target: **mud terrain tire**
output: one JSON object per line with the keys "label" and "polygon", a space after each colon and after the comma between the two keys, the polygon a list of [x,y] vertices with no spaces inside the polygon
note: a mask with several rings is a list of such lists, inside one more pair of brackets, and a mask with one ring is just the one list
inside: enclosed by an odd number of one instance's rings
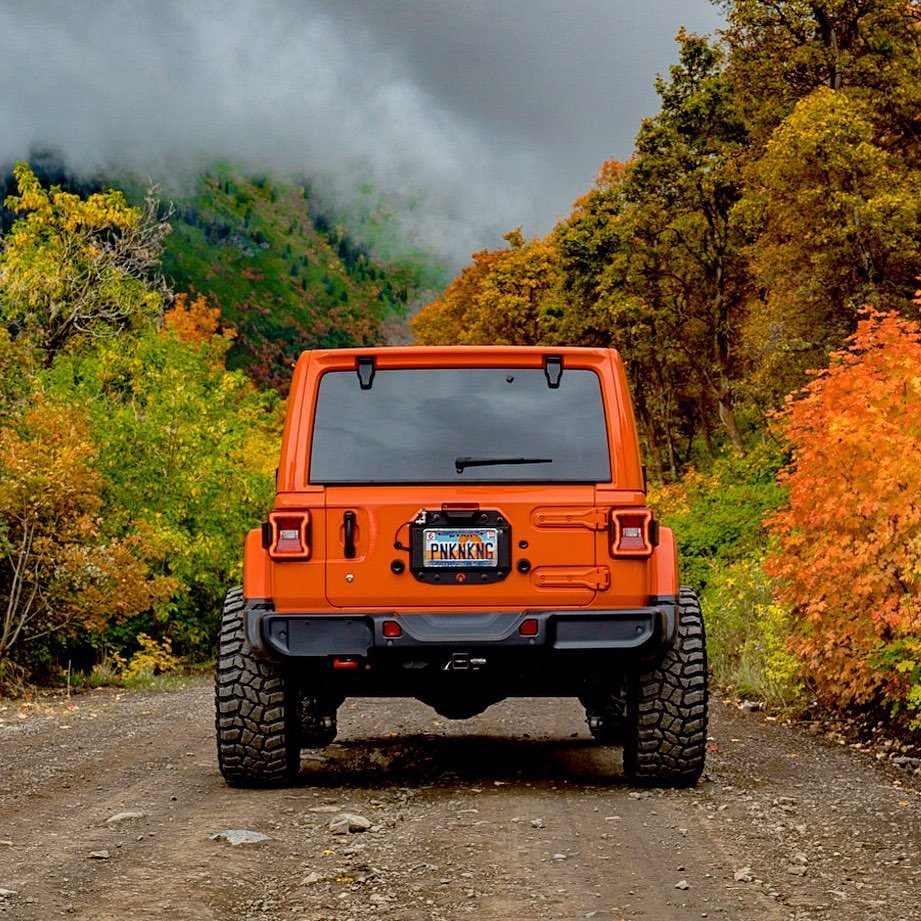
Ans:
{"label": "mud terrain tire", "polygon": [[703,771],[706,753],[708,686],[704,625],[697,597],[692,590],[682,587],[679,599],[679,624],[675,642],[659,665],[653,670],[633,676],[629,684],[627,732],[624,748],[624,768],[631,782],[647,785],[682,787],[695,785]]}
{"label": "mud terrain tire", "polygon": [[244,631],[244,602],[241,587],[230,590],[225,600],[220,632],[215,686],[217,742],[219,769],[230,786],[262,786],[280,784],[293,779],[299,771],[299,747],[290,691],[284,670],[278,665],[257,659],[247,647]]}

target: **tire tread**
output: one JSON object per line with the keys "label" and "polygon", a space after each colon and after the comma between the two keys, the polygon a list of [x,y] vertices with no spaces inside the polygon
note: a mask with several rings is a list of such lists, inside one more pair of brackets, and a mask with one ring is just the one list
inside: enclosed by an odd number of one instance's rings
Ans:
{"label": "tire tread", "polygon": [[233,786],[263,786],[285,783],[295,777],[299,766],[299,751],[292,729],[287,678],[278,665],[258,659],[246,648],[244,628],[245,606],[241,587],[235,587],[228,592],[223,609],[215,674],[215,717],[219,768],[227,783]]}
{"label": "tire tread", "polygon": [[625,770],[631,782],[649,785],[684,787],[693,785],[699,780],[705,765],[707,732],[708,682],[704,624],[697,597],[691,589],[682,587],[679,598],[679,620],[677,637],[671,648],[657,667],[634,678],[631,684],[631,700],[627,742],[624,749]]}

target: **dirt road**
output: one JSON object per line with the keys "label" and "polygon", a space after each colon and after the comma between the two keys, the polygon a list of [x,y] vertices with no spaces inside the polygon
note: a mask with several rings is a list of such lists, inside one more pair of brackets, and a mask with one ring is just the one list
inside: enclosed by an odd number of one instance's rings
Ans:
{"label": "dirt road", "polygon": [[[227,789],[215,767],[210,687],[201,684],[178,691],[128,694],[102,690],[27,711],[0,707],[0,892],[0,917],[12,919],[274,919],[542,919],[834,919],[838,921],[921,919],[921,780],[872,757],[714,702],[707,776],[696,790],[632,790],[622,777],[619,753],[591,741],[576,702],[509,701],[468,722],[448,723],[419,703],[377,700],[348,702],[341,713],[339,740],[325,752],[304,759],[302,782],[293,789],[245,791]],[[356,814],[372,823],[368,831],[333,834],[329,823],[342,813]],[[269,836],[261,843],[232,845],[212,834],[242,829]]]}

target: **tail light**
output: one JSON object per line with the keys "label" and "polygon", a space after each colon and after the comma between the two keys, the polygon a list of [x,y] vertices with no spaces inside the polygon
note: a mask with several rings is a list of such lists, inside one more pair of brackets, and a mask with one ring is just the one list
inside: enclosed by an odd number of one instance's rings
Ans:
{"label": "tail light", "polygon": [[610,552],[613,557],[639,557],[644,558],[650,556],[658,542],[658,525],[650,509],[614,509],[611,515],[611,539]]}
{"label": "tail light", "polygon": [[299,560],[309,559],[311,554],[310,539],[310,513],[306,511],[300,512],[280,512],[274,511],[269,513],[265,533],[266,540],[264,540],[271,558],[282,560],[286,559]]}

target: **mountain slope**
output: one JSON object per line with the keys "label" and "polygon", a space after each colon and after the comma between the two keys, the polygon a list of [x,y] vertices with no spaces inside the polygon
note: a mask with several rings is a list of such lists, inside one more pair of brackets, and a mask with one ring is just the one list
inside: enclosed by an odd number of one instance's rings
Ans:
{"label": "mountain slope", "polygon": [[427,280],[427,267],[418,255],[384,267],[317,208],[308,186],[266,178],[247,178],[223,165],[199,177],[194,194],[177,204],[164,256],[164,270],[176,289],[204,293],[219,305],[225,319],[238,329],[238,339],[229,357],[232,366],[245,367],[258,383],[284,389],[294,359],[305,348],[338,347],[381,344],[385,339],[385,320],[405,315],[408,302]]}

